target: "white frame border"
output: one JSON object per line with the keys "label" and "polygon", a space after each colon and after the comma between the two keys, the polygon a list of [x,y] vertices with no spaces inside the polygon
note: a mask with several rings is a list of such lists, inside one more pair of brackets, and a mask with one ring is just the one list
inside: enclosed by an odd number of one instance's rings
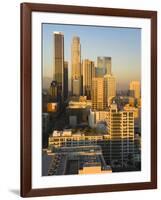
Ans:
{"label": "white frame border", "polygon": [[[151,143],[150,141],[151,137],[150,133],[151,127],[151,121],[150,114],[151,106],[150,98],[151,94],[150,87],[151,84],[150,79],[151,72],[150,55],[150,42],[151,30],[150,32],[151,23],[150,19],[131,18],[123,17],[100,16],[88,15],[68,14],[52,13],[36,12],[32,12],[32,188],[45,188],[77,186],[93,185],[112,184],[127,183],[146,182],[150,182],[151,168],[151,157],[150,159],[151,151]],[[41,174],[41,158],[42,154],[41,143],[41,129],[42,125],[41,118],[41,103],[42,85],[41,81],[42,76],[41,63],[41,23],[48,23],[73,24],[85,25],[108,26],[131,27],[142,28],[141,47],[141,81],[142,89],[141,87],[142,99],[142,127],[142,155],[141,153],[142,161],[142,168],[141,172],[128,172],[107,174],[81,175],[56,176],[42,177]]]}

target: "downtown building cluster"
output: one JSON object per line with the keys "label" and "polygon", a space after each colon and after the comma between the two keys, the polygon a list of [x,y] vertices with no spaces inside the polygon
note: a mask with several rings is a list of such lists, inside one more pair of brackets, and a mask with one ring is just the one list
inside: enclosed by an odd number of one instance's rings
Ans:
{"label": "downtown building cluster", "polygon": [[[111,68],[111,64],[112,60],[111,57],[97,57],[97,65],[96,67],[94,61],[87,59],[81,60],[81,49],[80,38],[76,36],[72,37],[71,52],[71,91],[69,92],[68,82],[69,78],[68,62],[64,60],[64,37],[63,33],[59,32],[54,32],[54,56],[53,54],[54,59],[53,80],[51,84],[51,90],[53,97],[58,102],[62,102],[67,99],[70,94],[73,96],[85,96],[93,102],[93,107],[95,107],[102,110],[109,105],[110,99],[116,96],[116,78],[112,75]],[[100,107],[98,106],[100,103]]]}
{"label": "downtown building cluster", "polygon": [[[77,173],[84,173],[91,170],[91,173],[95,173],[95,169],[99,173],[121,171],[134,171],[140,169],[140,138],[139,134],[141,133],[141,106],[140,85],[140,81],[132,81],[130,82],[128,95],[117,95],[116,86],[116,78],[112,72],[112,58],[108,56],[104,57],[100,56],[97,57],[97,63],[87,58],[88,59],[81,60],[81,46],[80,39],[77,35],[72,38],[71,51],[71,76],[69,79],[69,62],[64,60],[64,34],[60,32],[54,32],[53,36],[54,40],[54,67],[53,80],[50,85],[50,91],[51,101],[47,103],[47,112],[43,113],[44,118],[43,127],[48,129],[50,115],[55,117],[50,124],[52,132],[48,138],[48,155],[55,156],[56,161],[51,162],[48,173],[49,175],[58,174],[66,174],[66,170],[70,175],[70,167],[67,166],[69,161],[73,162],[73,160],[81,160],[81,166],[77,166]],[[66,117],[61,119],[65,121],[64,126],[60,123],[60,128],[62,126],[62,130],[56,126],[52,127],[53,121],[56,120],[58,115],[59,119],[63,111]],[[55,163],[59,161],[59,165],[62,170],[58,169],[55,169]],[[69,80],[71,80],[71,88],[69,92]],[[76,154],[71,154],[71,150]],[[66,166],[68,170],[61,166]],[[53,173],[53,168],[56,170]]]}

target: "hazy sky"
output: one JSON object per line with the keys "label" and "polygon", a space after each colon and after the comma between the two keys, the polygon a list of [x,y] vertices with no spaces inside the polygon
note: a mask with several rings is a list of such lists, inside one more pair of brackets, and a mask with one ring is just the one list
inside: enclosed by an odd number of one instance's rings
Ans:
{"label": "hazy sky", "polygon": [[53,42],[53,32],[58,31],[64,33],[64,52],[65,60],[68,61],[69,73],[69,77],[71,70],[71,44],[73,36],[79,36],[81,45],[81,59],[85,59],[87,58],[95,61],[95,66],[97,63],[97,56],[107,56],[112,57],[112,72],[116,77],[117,85],[117,89],[128,89],[129,83],[132,80],[140,80],[141,74],[141,29],[129,28],[124,28],[93,26],[66,25],[53,24],[42,24],[43,36],[43,77],[53,77],[53,53],[54,49]]}

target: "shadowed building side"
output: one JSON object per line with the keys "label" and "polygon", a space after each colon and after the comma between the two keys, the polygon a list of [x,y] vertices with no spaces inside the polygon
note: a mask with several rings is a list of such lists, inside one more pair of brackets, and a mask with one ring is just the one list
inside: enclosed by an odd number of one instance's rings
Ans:
{"label": "shadowed building side", "polygon": [[83,95],[88,97],[87,98],[87,99],[91,99],[92,84],[92,80],[94,77],[94,73],[95,75],[94,70],[95,70],[94,66],[94,62],[87,59],[86,59],[84,60],[83,61]]}
{"label": "shadowed building side", "polygon": [[68,63],[66,60],[64,63],[64,99],[65,101],[68,97]]}
{"label": "shadowed building side", "polygon": [[53,78],[57,83],[57,89],[58,97],[59,101],[63,101],[63,95],[64,97],[63,91],[64,93],[63,89],[64,81],[64,37],[63,33],[59,32],[54,32],[54,73]]}

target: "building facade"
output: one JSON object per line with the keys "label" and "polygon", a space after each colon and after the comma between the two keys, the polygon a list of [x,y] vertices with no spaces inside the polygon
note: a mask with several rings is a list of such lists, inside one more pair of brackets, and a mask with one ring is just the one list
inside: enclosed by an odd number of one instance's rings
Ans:
{"label": "building facade", "polygon": [[91,109],[88,117],[88,123],[91,128],[95,128],[96,127],[97,123],[102,122],[108,122],[109,116],[109,111],[93,111]]}
{"label": "building facade", "polygon": [[83,146],[97,145],[98,143],[98,141],[103,141],[109,140],[109,136],[107,135],[88,135],[79,133],[73,134],[71,130],[66,130],[62,131],[54,131],[52,136],[49,137],[48,142],[49,148],[54,146],[54,147],[58,148],[57,147],[67,146],[65,147]]}
{"label": "building facade", "polygon": [[92,82],[92,80],[94,77],[94,62],[87,59],[83,60],[83,95],[88,97],[87,98],[87,99],[91,99]]}
{"label": "building facade", "polygon": [[65,101],[68,97],[68,63],[66,60],[64,63],[64,99]]}
{"label": "building facade", "polygon": [[133,111],[118,111],[117,106],[116,104],[112,104],[110,107],[108,125],[108,132],[110,136],[110,157],[111,165],[114,165],[114,162],[116,162],[120,164],[122,166],[129,160],[130,156],[133,156],[134,154],[134,115]]}
{"label": "building facade", "polygon": [[[81,51],[80,38],[76,36],[74,36],[72,40],[71,53],[71,58],[72,74],[72,94],[75,96],[80,96],[81,94]],[[74,87],[74,81],[80,82],[77,85],[80,87]]]}
{"label": "building facade", "polygon": [[96,77],[92,79],[92,109],[95,110],[103,110],[108,108],[108,107],[112,102],[112,97],[113,99],[116,95],[116,80],[114,76],[112,75],[106,75],[102,78],[100,77]]}
{"label": "building facade", "polygon": [[57,102],[58,100],[58,86],[57,82],[53,80],[50,85],[50,90],[49,91],[53,102]]}
{"label": "building facade", "polygon": [[104,75],[109,74],[109,76],[112,72],[111,71],[111,57],[97,57],[97,66],[98,68],[102,68],[104,71]]}
{"label": "building facade", "polygon": [[80,91],[81,87],[81,79],[73,79],[72,82],[72,92],[73,96],[80,96],[80,95],[81,89]]}
{"label": "building facade", "polygon": [[130,91],[130,96],[135,97],[133,98],[139,99],[140,97],[140,82],[138,81],[132,81],[131,80],[129,89]]}
{"label": "building facade", "polygon": [[106,105],[109,106],[112,102],[112,97],[113,99],[116,95],[116,78],[112,75],[107,74],[107,75],[104,76],[104,93],[106,101]]}
{"label": "building facade", "polygon": [[54,80],[57,82],[57,86],[58,100],[59,98],[61,102],[63,99],[64,93],[63,95],[64,75],[64,37],[63,33],[59,32],[54,32],[54,74],[53,76]]}
{"label": "building facade", "polygon": [[98,77],[100,78],[96,77],[98,78],[93,78],[92,81],[92,107],[93,110],[104,110],[106,108],[106,104],[104,92],[104,78]]}

